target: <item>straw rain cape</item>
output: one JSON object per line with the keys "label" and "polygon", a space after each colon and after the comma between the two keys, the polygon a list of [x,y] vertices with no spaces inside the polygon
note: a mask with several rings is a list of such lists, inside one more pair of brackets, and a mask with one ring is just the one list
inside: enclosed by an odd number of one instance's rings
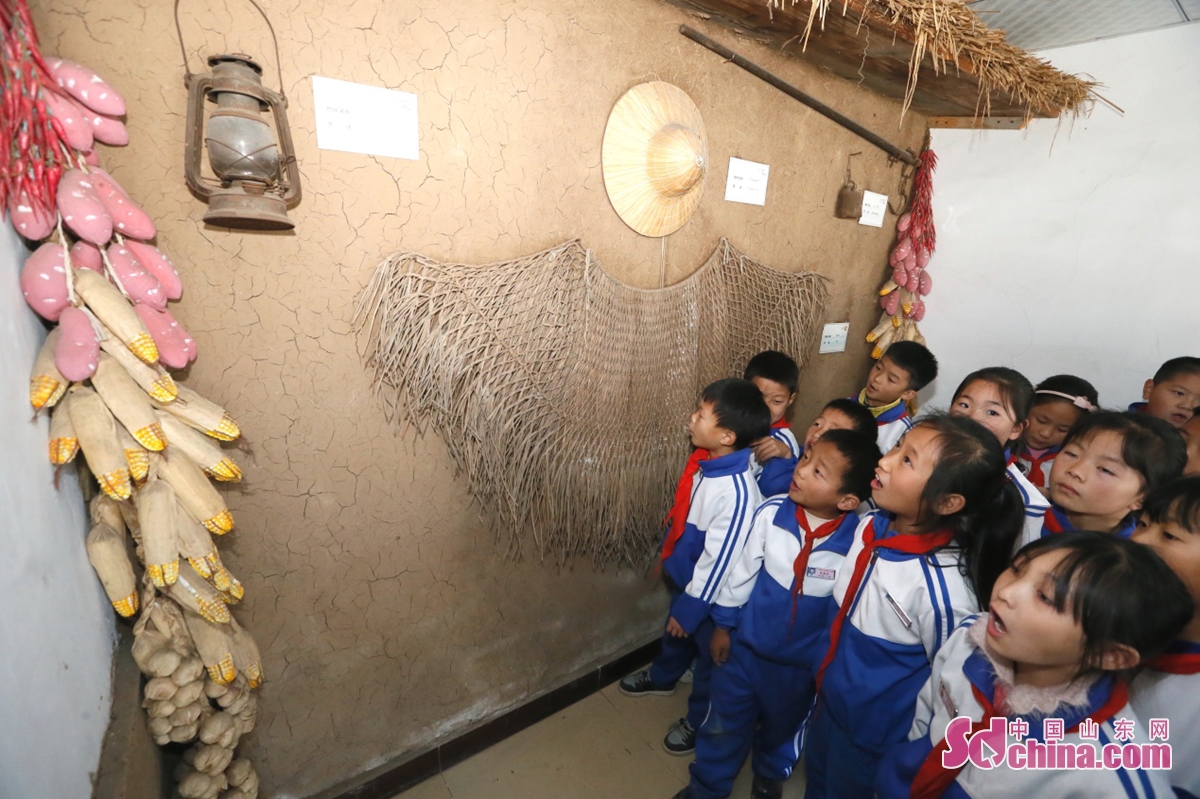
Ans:
{"label": "straw rain cape", "polygon": [[691,448],[684,427],[700,390],[711,381],[739,374],[751,355],[768,348],[789,352],[801,365],[815,343],[828,295],[825,277],[808,272],[784,273],[755,262],[723,239],[703,266],[683,282],[657,291],[631,288],[608,276],[578,239],[514,260],[482,266],[439,263],[415,253],[398,253],[380,263],[355,316],[366,343],[365,358],[389,420],[398,427],[405,416],[420,432],[432,427],[443,439],[456,465],[466,473],[470,491],[491,514],[513,558],[529,543],[541,557],[591,556],[597,564],[642,564],[654,552],[674,483]]}

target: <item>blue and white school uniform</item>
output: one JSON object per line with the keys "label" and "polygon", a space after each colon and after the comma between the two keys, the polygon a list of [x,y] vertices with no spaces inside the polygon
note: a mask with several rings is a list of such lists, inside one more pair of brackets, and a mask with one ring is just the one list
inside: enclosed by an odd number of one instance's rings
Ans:
{"label": "blue and white school uniform", "polygon": [[1017,488],[1022,497],[1024,509],[1024,519],[1022,533],[1017,542],[1014,551],[1018,550],[1026,544],[1041,537],[1045,514],[1051,508],[1051,503],[1013,462],[1008,465],[1007,473],[1011,481]]}
{"label": "blue and white school uniform", "polygon": [[1148,662],[1146,667],[1132,682],[1130,700],[1134,710],[1145,725],[1150,726],[1152,719],[1169,719],[1169,741],[1174,755],[1168,778],[1178,799],[1197,799],[1200,795],[1200,739],[1200,643],[1177,640],[1165,654]]}
{"label": "blue and white school uniform", "polygon": [[[908,742],[891,748],[881,764],[876,784],[879,799],[944,796],[959,799],[996,799],[1054,797],[1169,799],[1172,795],[1164,772],[1139,769],[1071,769],[1023,768],[1033,745],[1020,746],[1018,769],[1009,758],[988,770],[969,762],[956,772],[941,768],[941,753],[934,750],[945,740],[947,725],[956,717],[967,716],[982,729],[993,715],[998,681],[994,668],[978,642],[982,630],[971,630],[975,624],[986,624],[986,617],[977,617],[964,623],[935,657],[929,680],[920,692]],[[1064,735],[1059,743],[1066,745],[1092,744],[1099,763],[1102,746],[1120,742],[1113,721],[1124,718],[1134,722],[1134,743],[1148,743],[1146,728],[1128,702],[1126,687],[1111,675],[1098,679],[1088,690],[1082,705],[1062,705],[1048,717],[1063,720]],[[1009,720],[1023,719],[1028,728],[1027,738],[1045,745],[1042,714],[1008,715]],[[1079,724],[1090,717],[1099,730],[1094,741],[1081,738]],[[941,794],[931,787],[930,777],[940,778],[947,786]],[[1017,738],[1007,736],[1007,757],[1012,758]]]}
{"label": "blue and white school uniform", "polygon": [[[745,549],[711,612],[715,626],[733,631],[729,660],[713,673],[710,712],[697,733],[695,762],[691,766],[691,796],[695,799],[719,799],[730,795],[735,777],[752,747],[754,773],[777,781],[789,778],[799,756],[801,731],[815,697],[815,671],[827,649],[829,623],[836,609],[832,589],[855,537],[859,519],[851,513],[823,522],[811,518],[786,495],[768,499],[757,510]],[[803,573],[800,591],[795,590],[797,569]]]}
{"label": "blue and white school uniform", "polygon": [[[1037,537],[1043,537],[1064,532],[1072,532],[1076,530],[1064,511],[1052,505],[1044,512]],[[1130,538],[1137,527],[1138,513],[1130,513],[1112,533],[1121,538]]]}
{"label": "blue and white school uniform", "polygon": [[789,456],[772,458],[763,465],[751,454],[751,468],[764,498],[788,492],[795,468],[803,452],[803,448],[785,421],[780,426],[771,428],[770,437],[785,444],[789,451]]}
{"label": "blue and white school uniform", "polygon": [[[808,781],[806,799],[873,797],[877,761],[891,747],[906,740],[912,722],[916,697],[929,676],[931,660],[962,619],[979,609],[973,592],[959,568],[961,552],[949,544],[953,536],[947,531],[920,536],[896,536],[890,514],[876,513],[863,518],[833,591],[840,610],[831,630],[831,647],[819,676],[819,700],[806,734],[805,751]],[[862,578],[855,576],[862,554]],[[850,592],[856,578],[860,580],[856,591]]]}
{"label": "blue and white school uniform", "polygon": [[1061,446],[1051,447],[1041,451],[1035,456],[1033,451],[1023,445],[1016,456],[1016,462],[1023,473],[1033,485],[1044,488],[1048,485],[1049,474],[1052,469],[1054,461],[1062,450]]}
{"label": "blue and white school uniform", "polygon": [[883,454],[887,454],[896,444],[905,433],[913,427],[914,421],[909,415],[906,403],[899,400],[893,405],[882,410],[878,408],[867,405],[865,401],[865,388],[859,394],[848,398],[857,402],[870,410],[875,418],[878,428],[877,442],[880,450]]}
{"label": "blue and white school uniform", "polygon": [[712,627],[710,610],[745,545],[755,510],[763,499],[750,471],[750,449],[742,449],[721,457],[701,461],[693,485],[685,526],[671,553],[663,562],[663,569],[671,583],[670,615],[688,632],[688,638],[677,638],[664,632],[661,652],[649,668],[649,677],[655,685],[674,685],[695,659],[694,674],[687,719],[694,728],[699,727],[706,713],[712,663],[709,648]]}

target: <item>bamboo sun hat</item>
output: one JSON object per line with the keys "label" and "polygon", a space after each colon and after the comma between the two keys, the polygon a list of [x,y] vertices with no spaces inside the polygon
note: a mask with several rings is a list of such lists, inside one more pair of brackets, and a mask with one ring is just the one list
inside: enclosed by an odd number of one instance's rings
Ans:
{"label": "bamboo sun hat", "polygon": [[602,172],[609,200],[620,218],[637,233],[650,237],[666,236],[684,225],[700,203],[708,161],[706,133],[698,107],[683,90],[667,82],[655,81],[637,85],[624,94],[614,106],[607,121],[602,143]]}

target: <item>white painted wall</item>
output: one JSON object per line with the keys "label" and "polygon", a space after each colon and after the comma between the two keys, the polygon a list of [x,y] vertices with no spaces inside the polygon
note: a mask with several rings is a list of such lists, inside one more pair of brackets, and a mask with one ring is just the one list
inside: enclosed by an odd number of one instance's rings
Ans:
{"label": "white painted wall", "polygon": [[1035,382],[1057,372],[1075,373],[1094,382],[1106,407],[1121,407],[1140,398],[1141,386],[1163,360],[1182,354],[1200,355],[1200,24],[1193,24],[1047,51],[1041,55],[1068,73],[1088,73],[1104,83],[1101,93],[1125,110],[1123,115],[1099,105],[1089,118],[1063,123],[1035,120],[1023,132],[936,130],[931,143],[940,161],[934,180],[934,210],[939,246],[929,268],[935,282],[922,330],[941,365],[941,378],[922,395],[927,405],[945,407],[961,377],[975,368],[992,365],[1014,366]]}
{"label": "white painted wall", "polygon": [[17,276],[27,251],[6,220],[0,216],[0,592],[0,719],[0,798],[9,799],[49,798],[84,799],[92,794],[91,773],[96,770],[111,705],[111,672],[115,633],[113,612],[85,556],[86,514],[72,468],[64,471],[56,490],[48,457],[48,421],[45,414],[34,420],[28,400],[29,371],[46,332],[22,299]]}

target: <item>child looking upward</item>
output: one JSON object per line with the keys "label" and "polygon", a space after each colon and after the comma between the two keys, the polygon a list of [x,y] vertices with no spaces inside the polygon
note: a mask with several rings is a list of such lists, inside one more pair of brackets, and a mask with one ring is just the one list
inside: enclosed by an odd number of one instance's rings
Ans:
{"label": "child looking upward", "polygon": [[1200,609],[1200,476],[1190,476],[1173,481],[1157,490],[1149,497],[1133,541],[1151,547],[1187,586],[1193,609],[1192,619],[1163,655],[1150,660],[1132,684],[1131,703],[1141,719],[1169,719],[1170,741],[1175,752],[1187,754],[1174,759],[1169,777],[1178,798],[1200,797],[1200,761],[1195,755],[1200,752],[1200,613],[1194,612]]}
{"label": "child looking upward", "polygon": [[757,510],[747,544],[712,612],[715,628],[710,647],[715,667],[711,691],[711,710],[698,732],[690,783],[675,799],[722,799],[729,796],[736,776],[748,752],[753,748],[754,798],[781,797],[782,782],[790,775],[798,757],[800,732],[815,697],[814,673],[827,647],[828,620],[836,609],[831,592],[859,522],[852,510],[870,494],[870,484],[880,456],[875,440],[847,429],[829,430],[803,452],[786,495],[769,498]]}
{"label": "child looking upward", "polygon": [[865,388],[854,398],[870,410],[876,418],[878,429],[878,445],[885,455],[912,426],[907,404],[915,400],[918,392],[936,378],[938,367],[936,359],[926,347],[915,342],[901,341],[891,345],[870,370]]}
{"label": "child looking upward", "polygon": [[1021,528],[1022,506],[1019,494],[1007,478],[1005,455],[993,434],[971,419],[934,414],[921,418],[892,451],[881,457],[872,486],[872,498],[881,510],[862,519],[855,542],[833,588],[839,607],[830,629],[831,644],[817,673],[818,701],[804,741],[808,780],[806,798],[870,799],[874,795],[875,772],[881,755],[908,737],[918,693],[927,680],[933,658],[961,620],[980,608],[976,596],[990,596],[994,581],[1005,568]]}
{"label": "child looking upward", "polygon": [[742,377],[752,382],[761,392],[770,414],[770,434],[752,443],[753,457],[751,462],[762,494],[768,496],[786,492],[801,450],[787,418],[796,396],[799,378],[799,368],[795,361],[784,353],[768,350],[759,353],[749,360]]}
{"label": "child looking upward", "polygon": [[1042,488],[1046,487],[1051,464],[1057,455],[1070,428],[1087,413],[1098,410],[1098,392],[1087,380],[1071,375],[1055,375],[1037,384],[1026,420],[1026,427],[1017,449],[1017,462],[1032,485]]}
{"label": "child looking upward", "polygon": [[[1124,766],[1129,762],[1117,757],[1117,768],[1100,768],[1102,746],[1129,740],[1136,745],[1149,742],[1144,718],[1131,707],[1124,678],[1141,662],[1163,650],[1188,620],[1191,602],[1184,587],[1157,556],[1131,542],[1092,532],[1076,532],[1035,542],[1021,550],[993,587],[988,613],[966,620],[939,652],[918,699],[908,742],[893,747],[885,757],[876,786],[880,799],[933,799],[941,796],[980,799],[1019,797],[1169,797],[1170,791],[1164,772]],[[1001,763],[982,750],[995,767],[985,769],[969,761],[956,768],[943,762],[943,755],[967,744],[966,736],[979,730],[995,730],[991,751],[1007,756]],[[1053,768],[1046,747],[1071,746],[1072,768]],[[1091,745],[1097,767],[1083,766],[1079,750]],[[1024,728],[1026,742],[1003,736],[1003,732]],[[972,724],[951,725],[953,718],[966,716]],[[1061,724],[1062,735],[1052,734],[1051,721]],[[1134,738],[1121,737],[1127,724]],[[1080,730],[1086,724],[1095,734]]]}
{"label": "child looking upward", "polygon": [[1163,363],[1152,379],[1146,381],[1143,387],[1143,402],[1131,404],[1129,410],[1147,414],[1162,419],[1177,428],[1181,428],[1193,417],[1196,407],[1200,405],[1200,357],[1183,356],[1171,359]]}
{"label": "child looking upward", "polygon": [[1146,495],[1160,485],[1181,474],[1187,456],[1181,436],[1167,423],[1150,415],[1128,412],[1099,411],[1087,415],[1070,430],[1051,470],[1048,495],[1053,506],[1045,513],[1040,536],[1071,530],[1094,530],[1129,538],[1135,526],[1136,513],[1142,506]]}
{"label": "child looking upward", "polygon": [[837,398],[828,402],[806,430],[801,453],[811,447],[824,433],[834,429],[848,429],[872,439],[877,439],[877,427],[875,417],[867,408],[850,398]]}
{"label": "child looking upward", "polygon": [[669,730],[663,746],[672,754],[689,754],[694,748],[695,731],[707,712],[712,664],[708,646],[712,631],[710,609],[744,546],[754,511],[762,498],[750,470],[750,443],[768,434],[770,414],[759,389],[749,381],[731,378],[714,382],[704,389],[697,409],[692,415],[688,426],[691,442],[696,449],[683,472],[668,522],[661,558],[670,597],[669,619],[662,640],[662,651],[649,668],[620,680],[619,689],[628,696],[672,695],[677,681],[695,660],[688,714]]}
{"label": "child looking upward", "polygon": [[1022,374],[1008,367],[990,367],[968,374],[956,391],[949,412],[951,416],[964,416],[974,419],[991,432],[1005,450],[1009,477],[1021,494],[1025,517],[1025,538],[1033,539],[1039,535],[1044,515],[1050,504],[1036,486],[1031,483],[1016,465],[1013,450],[1025,428],[1025,420],[1034,395],[1033,385]]}

